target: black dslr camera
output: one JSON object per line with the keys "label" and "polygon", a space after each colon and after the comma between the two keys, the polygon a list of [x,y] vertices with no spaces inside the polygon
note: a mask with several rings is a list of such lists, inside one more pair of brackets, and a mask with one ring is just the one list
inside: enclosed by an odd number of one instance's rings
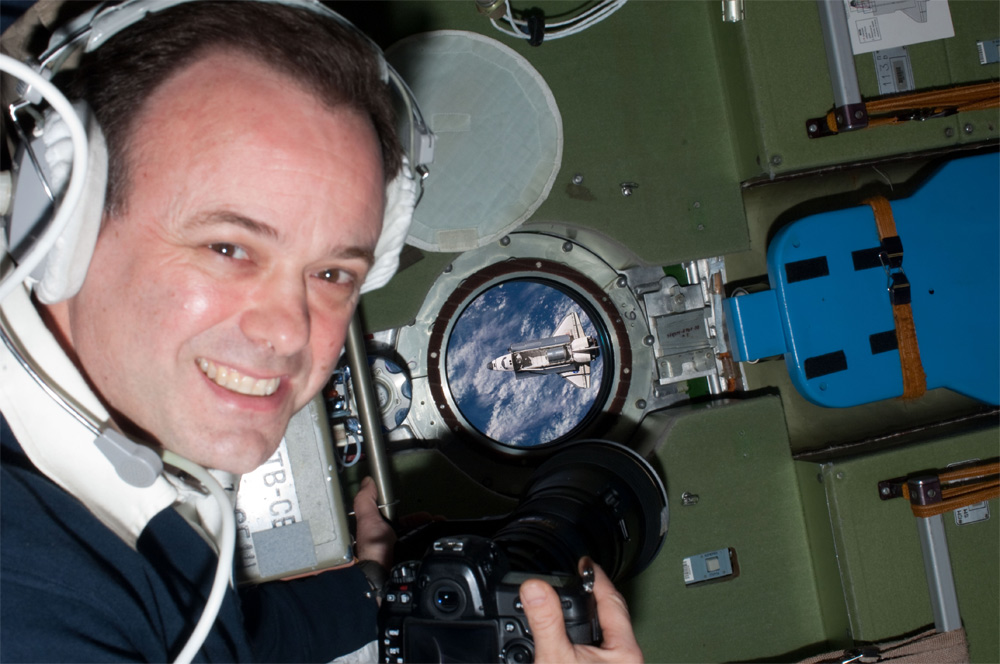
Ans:
{"label": "black dslr camera", "polygon": [[561,597],[568,638],[574,643],[598,644],[601,637],[591,579],[581,579],[576,572],[580,557],[590,556],[614,582],[645,569],[660,550],[667,530],[668,514],[666,491],[655,471],[640,455],[620,445],[603,441],[579,441],[547,459],[532,475],[512,513],[493,518],[431,523],[399,539],[395,558],[406,561],[396,566],[384,588],[379,616],[380,652],[382,662],[489,662],[527,664],[534,660],[534,646],[519,599],[519,585],[528,578],[541,578],[552,585]]}
{"label": "black dslr camera", "polygon": [[519,585],[529,577],[541,578],[553,586],[561,598],[567,632],[572,643],[598,644],[601,638],[592,586],[576,575],[558,574],[544,575],[510,571],[505,553],[490,539],[473,535],[445,537],[433,543],[422,561],[408,561],[395,566],[383,591],[380,625],[382,630],[381,657],[382,662],[496,662],[504,664],[525,664],[534,661],[534,648],[519,597]]}

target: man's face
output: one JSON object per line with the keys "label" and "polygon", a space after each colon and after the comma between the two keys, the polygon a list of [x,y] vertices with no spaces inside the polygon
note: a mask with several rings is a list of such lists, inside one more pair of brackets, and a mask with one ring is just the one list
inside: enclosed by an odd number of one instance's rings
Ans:
{"label": "man's face", "polygon": [[329,110],[278,72],[237,54],[217,53],[202,59],[171,77],[147,102],[130,148],[132,173],[124,214],[105,222],[83,289],[74,299],[51,308],[53,317],[71,343],[84,370],[107,404],[165,447],[207,467],[247,473],[272,455],[291,416],[322,388],[338,358],[381,227],[385,191],[379,144],[369,120],[352,109]]}

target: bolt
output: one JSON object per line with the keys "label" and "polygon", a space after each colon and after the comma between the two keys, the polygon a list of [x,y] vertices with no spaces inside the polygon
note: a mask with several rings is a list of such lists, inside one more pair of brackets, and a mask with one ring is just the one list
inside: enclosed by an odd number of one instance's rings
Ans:
{"label": "bolt", "polygon": [[584,179],[583,175],[580,173],[575,173],[572,178],[572,183],[575,185],[581,185]]}
{"label": "bolt", "polygon": [[453,270],[453,266],[452,264],[448,264],[444,269],[444,273],[449,273]]}
{"label": "bolt", "polygon": [[880,492],[883,496],[887,496],[890,495],[891,491],[889,487],[882,487],[880,491]]}
{"label": "bolt", "polygon": [[646,407],[646,401],[642,399],[638,399],[635,403],[635,407],[640,410],[644,410]]}
{"label": "bolt", "polygon": [[703,231],[705,227],[704,224],[700,224],[700,222],[697,226],[697,230],[699,231]]}
{"label": "bolt", "polygon": [[963,128],[965,133],[968,134],[972,134],[974,130],[974,125],[971,123],[966,123]]}
{"label": "bolt", "polygon": [[855,118],[860,120],[864,117],[864,113],[863,111],[859,109],[860,110],[856,110],[854,114]]}
{"label": "bolt", "polygon": [[773,155],[770,160],[772,165],[777,166],[781,165],[783,161],[782,157],[779,155]]}
{"label": "bolt", "polygon": [[655,340],[653,336],[652,335],[648,335],[643,338],[642,343],[647,346],[651,346],[653,345]]}
{"label": "bolt", "polygon": [[944,135],[949,138],[953,137],[954,135],[954,129],[951,127],[946,127],[944,131]]}
{"label": "bolt", "polygon": [[816,133],[818,130],[818,126],[814,123],[813,123],[808,126],[808,132],[811,133]]}
{"label": "bolt", "polygon": [[696,201],[692,204],[695,209],[699,209],[701,206],[701,205],[700,201]]}
{"label": "bolt", "polygon": [[620,184],[622,195],[626,197],[633,195],[634,191],[639,185],[633,182],[624,182]]}
{"label": "bolt", "polygon": [[501,246],[505,247],[509,245],[511,240],[510,240],[509,236],[502,236],[499,241]]}
{"label": "bolt", "polygon": [[562,251],[566,253],[571,252],[573,248],[573,246],[572,242],[568,241],[567,241],[562,244]]}
{"label": "bolt", "polygon": [[627,286],[628,282],[627,277],[621,274],[616,280],[616,284],[619,288],[623,288]]}

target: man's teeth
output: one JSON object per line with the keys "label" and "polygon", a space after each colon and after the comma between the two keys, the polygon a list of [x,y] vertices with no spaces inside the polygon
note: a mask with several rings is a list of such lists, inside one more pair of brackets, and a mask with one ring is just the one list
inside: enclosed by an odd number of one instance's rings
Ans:
{"label": "man's teeth", "polygon": [[280,378],[258,379],[243,375],[233,368],[218,365],[204,358],[199,358],[198,363],[200,368],[207,377],[220,386],[240,394],[258,396],[269,396],[276,391],[280,383]]}

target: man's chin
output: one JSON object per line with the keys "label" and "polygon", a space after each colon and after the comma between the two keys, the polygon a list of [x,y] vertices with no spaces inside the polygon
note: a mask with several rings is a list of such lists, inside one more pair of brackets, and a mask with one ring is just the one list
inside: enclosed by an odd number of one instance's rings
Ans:
{"label": "man's chin", "polygon": [[206,468],[237,474],[243,474],[251,472],[268,460],[280,444],[281,437],[271,440],[262,436],[257,432],[236,438],[232,437],[207,449],[202,446],[186,450],[175,449],[174,452]]}

